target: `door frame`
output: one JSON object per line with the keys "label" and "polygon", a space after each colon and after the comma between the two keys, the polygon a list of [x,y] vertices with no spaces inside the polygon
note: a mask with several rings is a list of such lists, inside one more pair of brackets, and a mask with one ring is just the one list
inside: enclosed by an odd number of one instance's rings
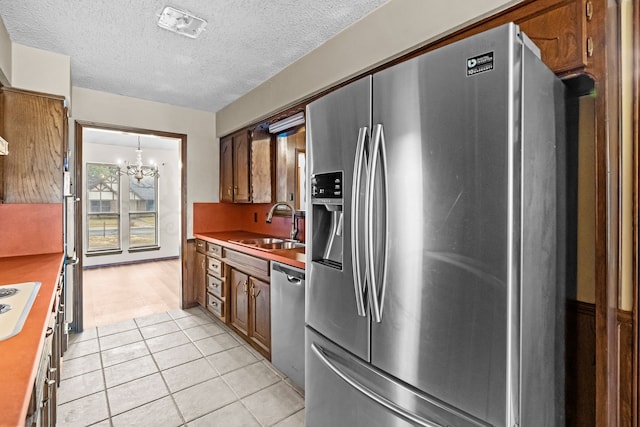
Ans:
{"label": "door frame", "polygon": [[[180,308],[183,308],[185,291],[187,284],[187,217],[187,172],[185,167],[187,158],[187,135],[185,134],[125,126],[79,120],[75,120],[75,141],[74,145],[75,155],[75,178],[76,200],[84,200],[84,195],[78,195],[78,189],[83,189],[83,129],[88,128],[116,131],[172,138],[180,140],[179,149],[179,155],[181,164],[180,175],[181,198],[180,202],[181,222],[180,227],[181,231],[180,236],[181,283],[179,295]],[[84,247],[83,249],[84,236],[82,228],[82,203],[75,203],[75,246],[79,261],[74,271],[73,292],[73,309],[74,317],[70,328],[77,333],[83,331],[83,293],[82,272]]]}

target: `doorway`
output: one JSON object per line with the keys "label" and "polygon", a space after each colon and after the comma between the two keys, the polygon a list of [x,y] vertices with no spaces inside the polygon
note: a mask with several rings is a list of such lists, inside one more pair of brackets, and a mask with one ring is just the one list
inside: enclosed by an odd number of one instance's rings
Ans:
{"label": "doorway", "polygon": [[73,220],[73,242],[79,262],[73,273],[73,318],[70,328],[75,332],[92,327],[182,306],[182,295],[184,263],[182,257],[186,244],[186,172],[182,166],[186,159],[186,135],[159,131],[77,121],[75,127],[75,144],[74,171],[76,200]]}

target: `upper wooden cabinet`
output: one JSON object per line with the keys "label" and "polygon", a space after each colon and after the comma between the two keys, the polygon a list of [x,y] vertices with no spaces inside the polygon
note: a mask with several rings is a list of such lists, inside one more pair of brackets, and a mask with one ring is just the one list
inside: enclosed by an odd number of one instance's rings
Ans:
{"label": "upper wooden cabinet", "polygon": [[4,87],[0,92],[0,101],[2,113],[2,135],[9,143],[9,155],[0,157],[0,197],[3,203],[61,203],[63,199],[63,164],[66,144],[67,128],[67,115],[63,97]]}
{"label": "upper wooden cabinet", "polygon": [[223,202],[234,202],[233,191],[234,184],[233,173],[234,170],[233,165],[233,136],[224,137],[220,142],[220,200]]}
{"label": "upper wooden cabinet", "polygon": [[233,154],[234,158],[233,162],[234,192],[234,202],[239,203],[251,203],[250,174],[251,147],[249,136],[247,131],[242,131],[237,133],[233,137]]}
{"label": "upper wooden cabinet", "polygon": [[[555,3],[546,8],[524,16],[516,21],[524,33],[540,48],[542,59],[549,68],[558,73],[579,69],[587,66],[588,57],[593,53],[593,42],[587,34],[587,21],[591,19],[593,6],[590,0],[569,0]],[[522,12],[527,12],[525,7]]]}
{"label": "upper wooden cabinet", "polygon": [[220,144],[220,200],[224,202],[245,203],[268,203],[272,202],[273,153],[271,135],[258,131],[250,132],[245,129],[232,135],[222,138]]}
{"label": "upper wooden cabinet", "polygon": [[274,145],[271,134],[259,127],[252,132],[251,151],[251,189],[252,201],[255,203],[269,203],[273,202],[273,179],[274,175],[273,166],[274,157],[273,152]]}
{"label": "upper wooden cabinet", "polygon": [[294,205],[297,210],[304,210],[305,189],[304,185],[306,150],[306,135],[304,126],[299,126],[298,129],[276,136],[276,201],[286,201]]}

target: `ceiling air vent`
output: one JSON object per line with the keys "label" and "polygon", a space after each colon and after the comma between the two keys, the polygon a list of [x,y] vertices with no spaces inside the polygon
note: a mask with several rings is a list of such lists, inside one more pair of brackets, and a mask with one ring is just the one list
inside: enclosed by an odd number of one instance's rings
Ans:
{"label": "ceiling air vent", "polygon": [[179,10],[169,6],[166,6],[163,10],[158,19],[158,26],[181,35],[191,38],[197,38],[207,25],[207,23],[204,19],[196,17],[188,12]]}

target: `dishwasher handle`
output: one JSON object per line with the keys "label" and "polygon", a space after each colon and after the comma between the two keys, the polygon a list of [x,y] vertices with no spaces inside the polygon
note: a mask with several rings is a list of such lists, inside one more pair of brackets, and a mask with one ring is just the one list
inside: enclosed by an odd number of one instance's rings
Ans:
{"label": "dishwasher handle", "polygon": [[272,267],[274,271],[277,271],[286,275],[289,282],[299,284],[305,279],[305,275],[304,271],[297,270],[278,263],[272,263]]}

